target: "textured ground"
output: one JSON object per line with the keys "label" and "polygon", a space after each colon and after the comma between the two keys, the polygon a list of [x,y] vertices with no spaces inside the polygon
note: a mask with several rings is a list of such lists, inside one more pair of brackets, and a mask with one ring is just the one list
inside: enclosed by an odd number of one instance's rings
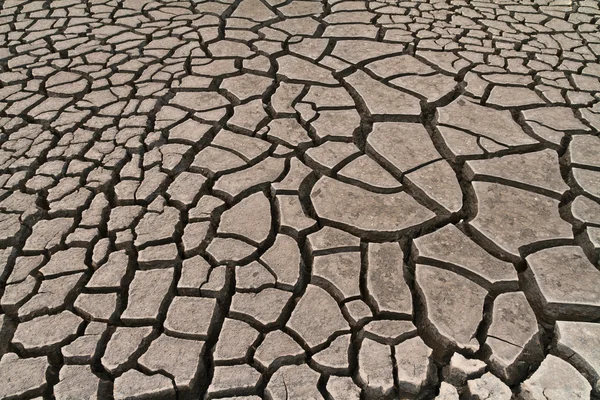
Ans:
{"label": "textured ground", "polygon": [[561,400],[599,398],[600,392],[600,88],[600,9],[597,0],[389,1],[224,0],[220,1],[4,0],[0,8],[0,398],[89,399],[385,399],[412,398]]}

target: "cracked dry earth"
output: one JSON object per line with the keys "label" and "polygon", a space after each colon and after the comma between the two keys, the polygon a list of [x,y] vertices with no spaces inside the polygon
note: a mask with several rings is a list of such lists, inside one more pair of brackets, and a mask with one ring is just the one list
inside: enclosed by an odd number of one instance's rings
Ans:
{"label": "cracked dry earth", "polygon": [[600,9],[597,0],[471,0],[386,1],[224,0],[220,1],[4,0],[0,5],[0,399],[335,399],[416,399],[562,400],[600,398],[600,63]]}

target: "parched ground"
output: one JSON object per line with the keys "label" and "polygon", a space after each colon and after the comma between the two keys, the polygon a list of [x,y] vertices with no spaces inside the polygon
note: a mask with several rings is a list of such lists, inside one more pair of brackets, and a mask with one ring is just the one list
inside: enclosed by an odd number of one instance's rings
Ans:
{"label": "parched ground", "polygon": [[412,1],[294,0],[150,1],[138,0],[4,0],[0,10],[0,399],[210,399],[333,400],[417,399],[560,400],[600,398],[600,30],[600,9],[598,0],[419,0]]}

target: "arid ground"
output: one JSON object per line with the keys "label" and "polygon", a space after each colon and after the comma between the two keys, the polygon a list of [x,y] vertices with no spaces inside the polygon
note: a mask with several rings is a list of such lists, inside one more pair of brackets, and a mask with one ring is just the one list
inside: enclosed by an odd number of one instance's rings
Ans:
{"label": "arid ground", "polygon": [[0,6],[0,399],[78,400],[101,399],[373,400],[386,399],[561,400],[600,399],[600,3],[596,0],[421,0],[410,1],[294,0],[149,1],[143,0],[3,0]]}

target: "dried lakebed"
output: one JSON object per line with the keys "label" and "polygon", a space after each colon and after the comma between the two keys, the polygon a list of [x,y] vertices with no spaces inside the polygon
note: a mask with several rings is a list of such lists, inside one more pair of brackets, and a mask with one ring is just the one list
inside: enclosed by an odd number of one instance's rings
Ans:
{"label": "dried lakebed", "polygon": [[287,0],[157,1],[135,0],[4,0],[0,8],[0,399],[109,399],[368,400],[415,399],[562,400],[600,398],[600,7],[596,0],[421,0],[417,1]]}

